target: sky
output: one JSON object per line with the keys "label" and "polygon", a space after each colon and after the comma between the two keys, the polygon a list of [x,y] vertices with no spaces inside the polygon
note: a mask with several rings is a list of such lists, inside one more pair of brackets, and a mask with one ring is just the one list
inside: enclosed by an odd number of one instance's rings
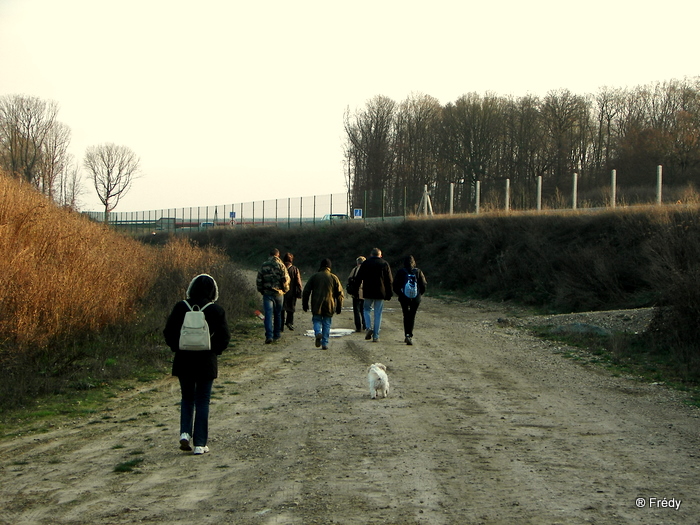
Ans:
{"label": "sky", "polygon": [[[617,0],[579,2],[503,0],[430,0],[281,1],[197,0],[0,0],[0,96],[22,94],[58,103],[58,119],[72,129],[70,151],[81,164],[87,147],[111,142],[132,149],[140,159],[140,174],[115,210],[124,212],[225,204],[346,192],[343,162],[344,114],[360,110],[378,94],[401,102],[413,95],[426,94],[447,105],[467,93],[521,96],[565,89],[580,95],[598,92],[602,87],[623,88],[700,76],[696,37],[700,3],[680,0],[651,4]],[[101,210],[99,201],[85,174],[82,210]]]}

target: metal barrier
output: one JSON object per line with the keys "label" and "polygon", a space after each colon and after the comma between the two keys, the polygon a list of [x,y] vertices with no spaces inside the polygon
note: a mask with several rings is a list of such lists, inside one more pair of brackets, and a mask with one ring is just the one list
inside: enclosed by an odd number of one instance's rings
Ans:
{"label": "metal barrier", "polygon": [[[350,219],[348,197],[346,193],[278,199],[200,207],[178,208],[133,212],[109,212],[107,224],[116,229],[138,234],[165,231],[175,233],[180,232],[201,231],[210,228],[229,228],[273,226],[290,228],[321,223],[327,224]],[[91,219],[100,222],[105,222],[105,212],[84,212]]]}

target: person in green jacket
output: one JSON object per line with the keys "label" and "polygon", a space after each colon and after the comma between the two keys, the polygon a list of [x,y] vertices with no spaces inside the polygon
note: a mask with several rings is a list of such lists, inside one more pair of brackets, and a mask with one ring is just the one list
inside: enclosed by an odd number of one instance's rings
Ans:
{"label": "person in green jacket", "polygon": [[311,309],[313,326],[315,337],[315,346],[327,350],[328,346],[333,313],[341,313],[344,296],[343,288],[338,277],[331,272],[331,260],[326,258],[322,260],[318,272],[311,276],[304,288],[302,296],[302,306],[304,313]]}

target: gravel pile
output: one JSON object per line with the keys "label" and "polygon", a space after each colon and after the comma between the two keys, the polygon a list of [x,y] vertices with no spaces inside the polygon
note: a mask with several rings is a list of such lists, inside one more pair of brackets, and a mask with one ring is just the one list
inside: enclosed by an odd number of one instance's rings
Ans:
{"label": "gravel pile", "polygon": [[519,318],[509,318],[505,321],[515,326],[527,328],[536,326],[568,328],[579,331],[587,327],[592,331],[599,329],[612,333],[618,332],[633,333],[640,333],[646,330],[652,318],[654,310],[653,308],[641,308],[639,309],[631,309],[551,315],[532,316]]}

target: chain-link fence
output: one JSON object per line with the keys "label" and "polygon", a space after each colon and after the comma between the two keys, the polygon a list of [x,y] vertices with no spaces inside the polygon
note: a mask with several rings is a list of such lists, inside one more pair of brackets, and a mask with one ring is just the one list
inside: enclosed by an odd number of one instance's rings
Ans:
{"label": "chain-link fence", "polygon": [[[422,192],[406,188],[363,192],[354,198],[344,193],[315,196],[257,201],[245,203],[136,212],[111,212],[107,222],[114,228],[138,234],[162,231],[177,233],[224,227],[229,228],[273,226],[286,228],[330,224],[357,219],[369,221],[402,220],[409,216],[446,215],[495,211],[574,209],[578,208],[599,209],[640,204],[697,203],[700,197],[692,186],[663,186],[662,167],[659,165],[655,179],[646,186],[631,188],[617,185],[615,170],[611,174],[610,184],[596,189],[579,192],[577,175],[573,173],[569,189],[557,190],[554,195],[543,196],[541,176],[527,188],[511,185],[509,179],[485,182],[477,181],[473,188],[460,184],[450,184],[448,195],[434,195],[425,185]],[[103,212],[86,212],[94,220],[104,222],[105,217]]]}
{"label": "chain-link fence", "polygon": [[[348,220],[352,218],[350,214],[347,193],[277,199],[199,207],[179,208],[132,212],[112,212],[108,214],[108,224],[116,229],[138,234],[165,231],[175,233],[180,232],[199,231],[209,228],[227,228],[275,226],[280,227],[295,227]],[[105,222],[105,212],[85,212],[92,220]]]}

